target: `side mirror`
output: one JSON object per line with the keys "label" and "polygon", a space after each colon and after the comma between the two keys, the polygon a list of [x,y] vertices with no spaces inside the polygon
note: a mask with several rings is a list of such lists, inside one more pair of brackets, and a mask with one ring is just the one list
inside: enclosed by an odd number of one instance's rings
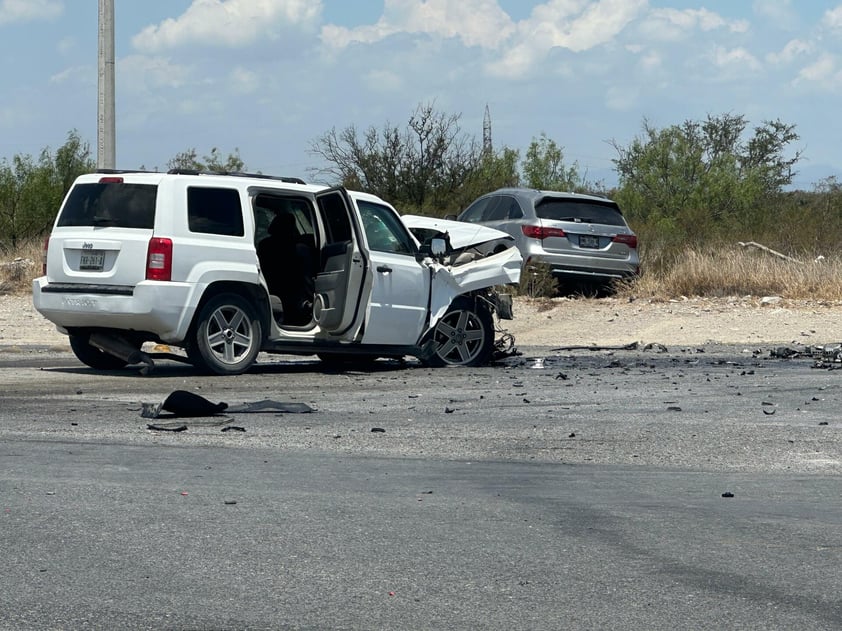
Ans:
{"label": "side mirror", "polygon": [[447,251],[447,241],[443,238],[437,237],[430,240],[430,251],[433,257],[437,258],[441,258]]}
{"label": "side mirror", "polygon": [[457,220],[457,215],[453,214],[446,214],[444,218],[445,220],[449,220],[453,221]]}

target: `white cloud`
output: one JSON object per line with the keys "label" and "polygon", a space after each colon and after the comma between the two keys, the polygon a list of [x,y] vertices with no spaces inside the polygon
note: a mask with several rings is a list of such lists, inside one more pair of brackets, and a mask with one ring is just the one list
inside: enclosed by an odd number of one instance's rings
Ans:
{"label": "white cloud", "polygon": [[823,21],[826,26],[832,29],[842,29],[842,4],[833,9],[826,11],[823,17]]}
{"label": "white cloud", "polygon": [[261,83],[258,74],[246,68],[238,66],[230,71],[228,86],[236,92],[246,94],[255,92]]}
{"label": "white cloud", "polygon": [[647,0],[599,0],[593,3],[580,0],[551,0],[545,4],[536,6],[529,18],[517,24],[517,35],[506,46],[502,59],[487,66],[488,71],[494,75],[509,77],[523,76],[537,61],[544,59],[552,48],[562,48],[575,52],[582,52],[611,41],[626,28],[629,23],[640,15],[647,5]]}
{"label": "white cloud", "polygon": [[74,83],[79,84],[95,84],[97,80],[97,76],[96,69],[92,66],[73,66],[53,75],[49,79],[49,83],[54,84]]}
{"label": "white cloud", "polygon": [[59,0],[0,0],[0,25],[10,23],[26,21],[45,20],[50,20],[59,17],[63,12],[63,2]]}
{"label": "white cloud", "polygon": [[131,55],[124,58],[119,59],[117,63],[116,76],[120,84],[120,88],[133,93],[144,93],[152,89],[165,88],[171,89],[183,87],[187,82],[190,74],[189,69],[185,66],[173,63],[168,58],[139,55]]}
{"label": "white cloud", "polygon": [[365,75],[364,80],[367,86],[374,91],[383,92],[388,92],[397,93],[405,87],[403,77],[394,72],[386,70],[373,70]]}
{"label": "white cloud", "polygon": [[398,33],[426,34],[459,39],[467,46],[478,46],[486,48],[497,48],[514,29],[511,19],[499,6],[496,0],[427,0],[423,3],[416,0],[385,0],[384,13],[376,24],[351,29],[334,25],[327,25],[323,27],[321,36],[323,43],[334,48],[344,48],[353,42],[374,43]]}
{"label": "white cloud", "polygon": [[800,56],[808,54],[814,50],[814,46],[811,42],[795,39],[789,41],[779,53],[770,53],[766,56],[766,60],[773,64],[787,64],[792,62]]}
{"label": "white cloud", "polygon": [[676,41],[685,38],[690,31],[699,30],[705,32],[721,29],[734,33],[744,33],[750,28],[746,20],[727,20],[718,14],[705,9],[694,9],[680,10],[667,8],[653,10],[644,22],[642,29],[648,38],[666,41]]}
{"label": "white cloud", "polygon": [[283,25],[306,25],[314,22],[321,12],[321,0],[193,0],[192,4],[180,17],[166,20],[157,25],[148,26],[133,38],[132,43],[137,49],[147,52],[156,52],[194,43],[238,47],[247,45],[262,37],[275,38],[274,28]]}
{"label": "white cloud", "polygon": [[816,62],[805,67],[799,72],[798,79],[805,81],[832,84],[839,81],[840,75],[836,57],[829,54],[824,54]]}
{"label": "white cloud", "polygon": [[791,28],[797,21],[797,13],[793,7],[792,0],[754,0],[752,6],[755,13],[770,20],[777,25],[784,28]]}
{"label": "white cloud", "polygon": [[761,64],[753,55],[743,48],[727,49],[723,47],[716,47],[712,55],[714,64],[721,69],[730,68],[736,70],[745,70],[756,71],[761,68]]}

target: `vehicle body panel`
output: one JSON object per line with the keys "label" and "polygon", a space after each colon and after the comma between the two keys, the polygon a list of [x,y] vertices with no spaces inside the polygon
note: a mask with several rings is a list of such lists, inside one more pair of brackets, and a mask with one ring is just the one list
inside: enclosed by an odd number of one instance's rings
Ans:
{"label": "vehicle body panel", "polygon": [[635,236],[615,202],[604,198],[588,195],[526,189],[501,189],[477,199],[458,216],[460,222],[493,227],[506,232],[514,238],[523,256],[524,264],[539,263],[548,265],[554,275],[564,278],[585,278],[601,281],[630,277],[639,273],[639,256],[636,247],[631,247],[627,241]]}

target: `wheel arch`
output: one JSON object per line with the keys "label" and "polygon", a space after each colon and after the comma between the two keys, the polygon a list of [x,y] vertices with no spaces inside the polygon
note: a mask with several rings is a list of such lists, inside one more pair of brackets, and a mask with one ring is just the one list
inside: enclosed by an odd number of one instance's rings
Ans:
{"label": "wheel arch", "polygon": [[206,288],[197,304],[193,313],[186,337],[185,342],[189,342],[193,338],[198,321],[199,315],[206,304],[212,299],[220,294],[229,293],[236,294],[254,304],[259,316],[264,338],[261,343],[267,338],[270,328],[271,311],[268,296],[264,288],[260,285],[235,281],[217,281],[212,283]]}

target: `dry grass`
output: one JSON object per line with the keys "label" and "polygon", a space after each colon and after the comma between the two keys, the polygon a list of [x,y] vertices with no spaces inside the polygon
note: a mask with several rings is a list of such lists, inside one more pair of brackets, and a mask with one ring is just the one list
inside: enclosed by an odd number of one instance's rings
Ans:
{"label": "dry grass", "polygon": [[765,252],[733,246],[707,250],[687,250],[669,265],[661,265],[661,269],[647,273],[645,260],[642,265],[644,273],[637,281],[619,286],[618,295],[668,299],[678,297],[779,296],[784,298],[838,301],[842,298],[842,258],[794,261],[782,259]]}
{"label": "dry grass", "polygon": [[0,258],[0,295],[9,294],[24,294],[31,290],[32,280],[42,273],[43,240],[38,240],[26,243],[14,251]]}
{"label": "dry grass", "polygon": [[[765,252],[733,246],[724,246],[705,250],[687,250],[670,261],[642,262],[643,275],[635,281],[618,285],[617,295],[624,297],[644,297],[666,300],[679,297],[778,296],[785,298],[842,301],[842,258],[829,258],[818,261],[807,259],[797,262],[780,259]],[[37,239],[0,258],[0,294],[24,294],[30,291],[32,280],[41,273],[43,242]],[[521,284],[519,294],[539,299],[555,295],[556,284],[547,271],[536,267],[530,270],[525,283]]]}

